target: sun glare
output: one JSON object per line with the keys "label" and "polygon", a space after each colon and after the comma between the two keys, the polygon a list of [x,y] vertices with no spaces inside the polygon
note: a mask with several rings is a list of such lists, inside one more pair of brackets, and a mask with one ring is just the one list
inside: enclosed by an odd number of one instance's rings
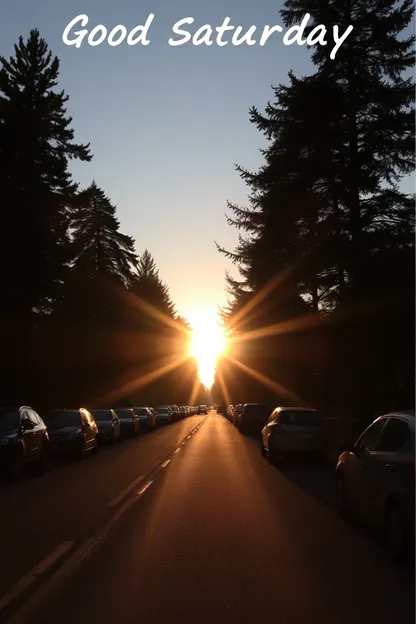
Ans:
{"label": "sun glare", "polygon": [[214,382],[217,359],[224,352],[226,345],[226,339],[223,331],[218,322],[216,313],[208,310],[199,310],[189,316],[189,321],[192,327],[192,334],[190,348],[190,354],[197,360],[199,377],[202,384],[210,390]]}

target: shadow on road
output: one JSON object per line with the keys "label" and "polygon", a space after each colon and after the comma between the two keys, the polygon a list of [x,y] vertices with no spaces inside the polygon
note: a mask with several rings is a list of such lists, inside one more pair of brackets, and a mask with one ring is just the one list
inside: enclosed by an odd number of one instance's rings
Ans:
{"label": "shadow on road", "polygon": [[[280,458],[273,462],[274,468],[297,486],[308,494],[314,497],[317,501],[330,507],[335,509],[336,505],[334,482],[334,464],[328,461],[311,457],[291,457]],[[246,437],[253,446],[258,447],[260,454],[260,441],[258,437]]]}

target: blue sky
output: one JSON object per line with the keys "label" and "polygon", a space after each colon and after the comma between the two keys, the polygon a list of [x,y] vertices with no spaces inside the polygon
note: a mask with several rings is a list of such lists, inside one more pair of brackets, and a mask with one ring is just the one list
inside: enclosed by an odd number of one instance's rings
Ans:
{"label": "blue sky", "polygon": [[[259,150],[265,144],[262,135],[249,123],[248,110],[251,104],[263,109],[272,95],[271,85],[285,82],[289,69],[302,76],[311,72],[308,50],[295,45],[284,47],[281,34],[273,35],[265,46],[196,47],[189,43],[178,47],[168,46],[174,22],[189,16],[196,18],[191,33],[204,24],[220,25],[228,15],[233,25],[258,26],[282,24],[279,12],[283,1],[260,0],[243,6],[242,0],[180,1],[89,0],[65,2],[58,0],[2,0],[0,31],[0,53],[9,57],[20,34],[27,38],[30,28],[38,28],[52,50],[61,60],[60,86],[71,97],[68,106],[78,142],[90,142],[94,157],[91,163],[74,164],[71,168],[76,181],[85,187],[94,178],[117,205],[122,230],[135,238],[139,254],[147,247],[154,256],[162,278],[168,285],[180,313],[191,316],[193,308],[214,308],[225,303],[224,272],[233,266],[215,250],[214,239],[229,249],[234,246],[238,235],[225,222],[226,200],[246,204],[247,189],[234,170],[234,162],[254,170],[262,161]],[[94,48],[85,44],[79,49],[63,45],[62,34],[67,24],[82,12],[89,16],[88,29],[103,23],[109,30],[120,23],[130,29],[145,22],[150,13],[156,14],[149,32],[151,45],[109,47],[106,42]]]}

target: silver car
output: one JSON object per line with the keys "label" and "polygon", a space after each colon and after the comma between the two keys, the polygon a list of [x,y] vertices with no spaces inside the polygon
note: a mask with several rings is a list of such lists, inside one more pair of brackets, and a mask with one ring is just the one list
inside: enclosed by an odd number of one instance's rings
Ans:
{"label": "silver car", "polygon": [[388,544],[393,555],[398,557],[414,551],[415,511],[415,411],[388,413],[376,419],[349,449],[345,443],[339,457],[336,469],[336,485],[337,499],[340,513],[345,516],[352,514],[370,524],[377,526],[383,530]]}
{"label": "silver car", "polygon": [[267,422],[262,431],[261,449],[263,456],[267,456],[271,459],[289,453],[308,453],[323,454],[325,451],[325,441],[323,417],[314,409],[298,407],[277,407],[270,415]]}

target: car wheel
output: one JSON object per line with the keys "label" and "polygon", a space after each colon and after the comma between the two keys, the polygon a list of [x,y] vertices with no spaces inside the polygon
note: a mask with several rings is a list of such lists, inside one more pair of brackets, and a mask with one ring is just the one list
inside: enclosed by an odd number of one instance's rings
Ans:
{"label": "car wheel", "polygon": [[337,474],[336,479],[336,495],[337,507],[339,515],[345,518],[349,517],[349,508],[346,490],[345,478],[341,474]]}
{"label": "car wheel", "polygon": [[266,450],[264,446],[263,441],[261,441],[261,455],[264,457],[268,456],[267,455]]}
{"label": "car wheel", "polygon": [[95,439],[95,440],[93,448],[93,454],[97,454],[99,450],[99,441],[97,436]]}
{"label": "car wheel", "polygon": [[405,551],[405,546],[406,540],[404,520],[402,511],[399,505],[395,503],[391,503],[387,506],[385,518],[385,529],[387,545],[390,553],[395,559],[399,559],[403,558]]}

